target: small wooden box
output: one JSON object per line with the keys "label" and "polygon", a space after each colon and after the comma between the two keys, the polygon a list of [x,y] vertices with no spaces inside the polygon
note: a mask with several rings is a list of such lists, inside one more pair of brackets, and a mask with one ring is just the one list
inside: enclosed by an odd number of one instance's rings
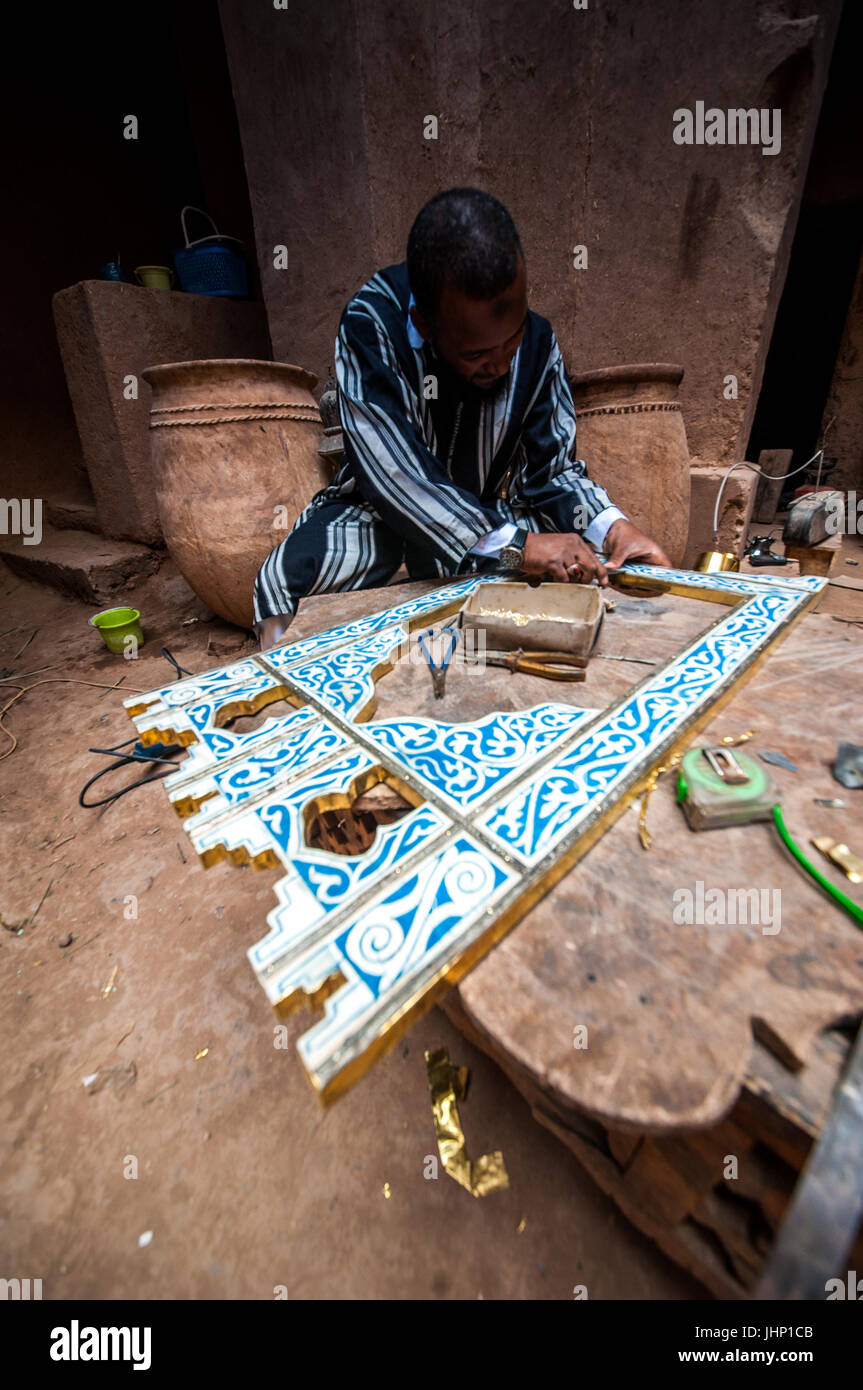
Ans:
{"label": "small wooden box", "polygon": [[462,610],[462,627],[485,630],[487,650],[503,650],[564,651],[587,657],[594,646],[605,612],[600,588],[595,585],[544,583],[536,587],[519,582],[480,585]]}

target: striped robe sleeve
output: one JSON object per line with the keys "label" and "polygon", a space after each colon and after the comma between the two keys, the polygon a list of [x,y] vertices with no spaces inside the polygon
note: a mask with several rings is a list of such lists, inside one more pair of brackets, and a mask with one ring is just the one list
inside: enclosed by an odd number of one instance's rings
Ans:
{"label": "striped robe sleeve", "polygon": [[584,533],[591,522],[605,509],[614,505],[604,489],[589,479],[584,461],[575,458],[576,424],[575,410],[562,355],[553,333],[549,355],[540,385],[525,417],[521,440],[523,462],[514,481],[513,500],[538,513],[551,531]]}
{"label": "striped robe sleeve", "polygon": [[452,568],[458,566],[475,543],[501,523],[498,514],[485,509],[473,495],[455,484],[425,442],[417,394],[399,367],[393,344],[373,306],[352,300],[343,315],[335,348],[335,363],[346,455],[354,465],[360,493],[373,505],[384,522],[409,544],[425,550]]}

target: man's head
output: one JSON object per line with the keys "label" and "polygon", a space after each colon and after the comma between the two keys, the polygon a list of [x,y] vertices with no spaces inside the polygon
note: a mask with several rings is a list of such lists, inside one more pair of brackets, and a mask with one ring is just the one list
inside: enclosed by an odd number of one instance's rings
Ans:
{"label": "man's head", "polygon": [[528,313],[524,257],[516,229],[508,210],[493,196],[473,188],[456,188],[438,194],[421,209],[409,233],[407,248],[407,269],[415,304],[410,313],[416,328],[460,375],[481,389],[491,389],[508,371],[511,360],[521,341]]}

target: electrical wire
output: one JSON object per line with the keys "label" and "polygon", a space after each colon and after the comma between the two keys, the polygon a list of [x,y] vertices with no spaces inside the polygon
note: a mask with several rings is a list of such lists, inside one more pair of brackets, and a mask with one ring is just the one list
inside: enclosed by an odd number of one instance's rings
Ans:
{"label": "electrical wire", "polygon": [[[100,682],[93,682],[82,679],[65,677],[60,678],[53,677],[34,682],[28,686],[24,686],[0,708],[0,731],[11,740],[11,746],[0,755],[0,761],[11,755],[18,746],[18,739],[3,722],[3,718],[11,707],[21,698],[30,691],[42,685],[50,683],[71,683],[91,686],[105,690],[117,689],[116,685],[110,685]],[[0,684],[16,684],[20,678],[10,677],[3,680]],[[125,687],[126,691],[132,693],[147,693],[129,687]],[[41,669],[51,669],[47,667]]]}
{"label": "electrical wire", "polygon": [[[760,466],[746,461],[738,462],[729,466],[723,478],[718,491],[714,512],[713,525],[713,540],[716,544],[718,536],[719,512],[721,501],[725,486],[732,472],[739,468],[747,468],[758,473],[760,477],[775,481],[787,479],[809,467],[819,455],[823,461],[824,450],[823,445],[811,458],[797,468],[783,475],[767,475]],[[821,465],[819,463],[819,480]]]}
{"label": "electrical wire", "polygon": [[[86,808],[93,808],[112,803],[133,789],[167,776],[178,766],[171,757],[161,757],[160,753],[176,754],[185,750],[178,744],[166,745],[162,743],[153,744],[146,748],[133,737],[118,745],[105,749],[91,748],[87,751],[108,755],[121,754],[116,760],[90,778],[80,790],[78,798],[79,805]],[[167,770],[152,773],[97,801],[86,801],[85,796],[88,789],[98,780],[105,775],[129,764],[142,762],[149,764],[164,763],[169,764]],[[135,747],[131,753],[122,754],[121,750],[134,743]]]}
{"label": "electrical wire", "polygon": [[863,908],[854,902],[821,873],[805,856],[789,833],[782,817],[781,808],[777,803],[772,809],[773,818],[781,838],[793,856],[818,884],[855,919],[858,925],[863,929]]}

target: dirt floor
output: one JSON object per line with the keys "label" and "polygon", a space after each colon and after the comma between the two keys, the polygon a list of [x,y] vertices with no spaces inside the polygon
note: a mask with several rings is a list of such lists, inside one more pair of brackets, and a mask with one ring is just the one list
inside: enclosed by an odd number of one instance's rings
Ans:
{"label": "dirt floor", "polygon": [[[288,1051],[274,1046],[274,1021],[244,952],[260,934],[279,872],[223,865],[200,868],[162,788],[151,784],[95,811],[77,805],[78,788],[107,761],[87,749],[118,744],[134,733],[121,698],[172,680],[161,646],[198,673],[255,649],[245,634],[213,620],[167,561],[158,575],[117,602],[133,602],[143,613],[146,642],[134,663],[108,653],[87,621],[93,608],[0,570],[0,672],[48,681],[23,696],[3,718],[19,744],[2,763],[0,834],[5,869],[0,906],[0,1034],[5,1062],[0,1090],[0,1246],[3,1277],[42,1278],[44,1298],[271,1298],[279,1285],[293,1298],[572,1298],[574,1285],[585,1285],[590,1299],[694,1299],[704,1291],[629,1225],[560,1143],[533,1121],[525,1103],[494,1064],[465,1041],[437,1008],[363,1081],[329,1111],[321,1111],[292,1050],[308,1016],[292,1018]],[[476,1200],[447,1177],[424,1178],[425,1158],[436,1153],[423,1051],[441,1046],[471,1070],[471,1087],[461,1111],[471,1156],[502,1149],[511,1189]],[[831,590],[825,608],[863,618],[862,596]],[[133,778],[135,770],[101,780],[99,796]],[[0,705],[17,689],[0,685]],[[843,562],[845,577],[863,573]],[[97,685],[54,682],[60,676]]]}
{"label": "dirt floor", "polygon": [[[134,663],[108,653],[87,621],[93,608],[0,570],[0,668],[44,683],[23,696],[3,718],[19,745],[2,763],[0,838],[5,869],[0,904],[0,1041],[5,1061],[0,1089],[0,1246],[3,1277],[42,1278],[44,1298],[272,1298],[278,1285],[292,1298],[572,1298],[574,1285],[585,1285],[590,1299],[693,1299],[704,1292],[633,1229],[557,1140],[538,1125],[504,1075],[435,1009],[366,1079],[328,1111],[321,1111],[292,1050],[308,1016],[289,1021],[290,1049],[274,1047],[274,1021],[245,955],[272,904],[277,871],[199,866],[162,788],[147,785],[100,809],[81,809],[76,795],[87,778],[109,761],[87,750],[119,744],[134,732],[121,702],[126,691],[147,690],[174,678],[161,646],[196,673],[255,648],[221,621],[185,622],[207,612],[167,561],[158,575],[122,599],[142,609],[146,642]],[[502,1149],[511,1189],[475,1199],[446,1176],[424,1178],[425,1156],[437,1154],[423,1052],[443,1045],[472,1075],[461,1113],[471,1156]],[[102,779],[92,797],[135,779],[136,769]],[[52,682],[58,675],[101,686]],[[0,705],[17,690],[7,683]]]}

